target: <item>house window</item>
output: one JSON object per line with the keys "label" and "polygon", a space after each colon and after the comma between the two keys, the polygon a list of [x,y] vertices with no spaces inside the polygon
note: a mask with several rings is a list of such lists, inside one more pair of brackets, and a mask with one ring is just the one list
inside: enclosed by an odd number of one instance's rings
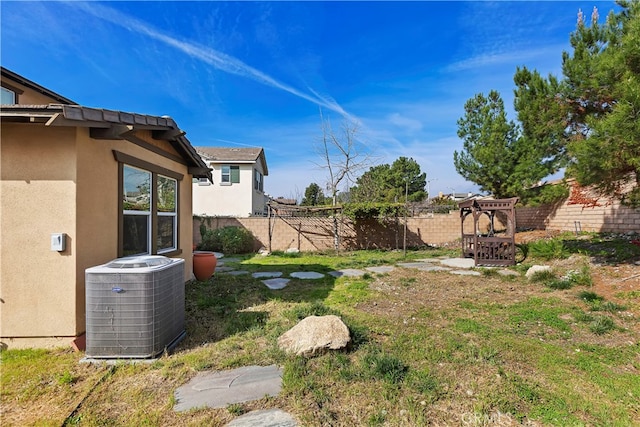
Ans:
{"label": "house window", "polygon": [[255,175],[254,182],[254,189],[258,191],[263,191],[263,176],[261,172],[260,172],[256,169],[254,169],[254,177]]}
{"label": "house window", "polygon": [[151,194],[152,174],[147,171],[129,166],[124,164],[123,173],[123,249],[124,255],[146,254],[150,253],[151,244],[150,240],[151,236]]}
{"label": "house window", "polygon": [[158,175],[157,182],[157,213],[158,217],[157,236],[157,250],[160,253],[177,249],[177,181],[169,177]]}
{"label": "house window", "polygon": [[226,184],[239,183],[240,179],[239,166],[227,165],[223,165],[221,169],[221,183]]}
{"label": "house window", "polygon": [[119,239],[119,256],[129,256],[147,254],[166,254],[178,251],[179,214],[178,207],[179,203],[178,182],[184,176],[174,172],[134,158],[123,153],[114,151],[114,155],[120,163],[121,215]]}
{"label": "house window", "polygon": [[3,87],[1,87],[0,98],[0,104],[5,105],[11,105],[16,104],[16,94],[15,92]]}

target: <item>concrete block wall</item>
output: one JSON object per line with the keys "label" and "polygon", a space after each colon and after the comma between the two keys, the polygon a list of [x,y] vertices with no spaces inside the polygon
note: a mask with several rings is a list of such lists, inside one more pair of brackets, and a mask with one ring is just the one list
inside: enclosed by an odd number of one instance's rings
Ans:
{"label": "concrete block wall", "polygon": [[640,210],[624,206],[618,200],[600,197],[586,189],[573,183],[569,198],[556,205],[546,205],[539,207],[522,207],[516,209],[516,222],[518,228],[544,229],[562,231],[617,232],[640,232]]}
{"label": "concrete block wall", "polygon": [[[536,207],[516,207],[516,225],[518,229],[532,229],[566,231],[619,232],[640,232],[640,210],[623,206],[616,200],[598,198],[584,189],[574,184],[569,198],[561,203]],[[209,217],[204,219],[207,227],[215,229],[227,226],[241,226],[251,231],[256,239],[254,249],[269,248],[273,251],[294,248],[304,251],[321,251],[334,249],[332,218],[309,217],[267,218],[263,217],[245,218]],[[403,217],[381,223],[375,220],[354,222],[346,217],[338,220],[340,249],[397,249],[403,247],[405,229]],[[448,213],[407,218],[406,235],[407,247],[417,247],[427,245],[441,245],[458,241],[461,237],[461,226],[459,210]],[[194,217],[194,243],[200,243],[199,218]],[[489,219],[483,214],[480,218],[480,232],[488,231]],[[465,221],[465,233],[473,232],[473,220],[470,215]],[[495,226],[497,231],[504,228],[497,215]],[[271,245],[268,244],[271,229]]]}
{"label": "concrete block wall", "polygon": [[[241,226],[251,231],[256,238],[255,249],[269,248],[269,226],[272,230],[271,251],[296,248],[302,251],[317,251],[334,249],[333,220],[329,218],[302,217],[298,218],[267,218],[261,217],[247,218],[209,217],[204,219],[206,227],[214,229],[230,226]],[[338,224],[340,237],[339,242],[341,249],[398,249],[403,247],[404,237],[404,218],[383,223],[373,220],[354,222],[347,218],[341,218]],[[440,245],[460,240],[461,229],[459,211],[454,211],[447,214],[436,214],[429,216],[407,218],[407,247],[416,247],[428,245]],[[198,244],[201,240],[199,229],[201,219],[194,216],[194,243]],[[481,230],[488,229],[488,220],[484,215],[481,219]],[[473,219],[467,218],[465,225],[473,224]]]}

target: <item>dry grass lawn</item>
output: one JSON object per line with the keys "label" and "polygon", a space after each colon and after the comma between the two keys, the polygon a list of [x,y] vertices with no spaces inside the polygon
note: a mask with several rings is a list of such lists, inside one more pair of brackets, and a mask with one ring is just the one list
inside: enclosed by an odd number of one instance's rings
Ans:
{"label": "dry grass lawn", "polygon": [[[494,270],[484,270],[480,276],[464,276],[399,268],[388,274],[369,274],[361,278],[323,279],[319,281],[293,280],[283,291],[270,291],[249,276],[216,275],[211,282],[187,284],[187,337],[173,353],[149,364],[90,365],[78,363],[83,356],[68,349],[49,351],[2,351],[2,425],[91,425],[222,426],[243,413],[260,408],[279,408],[292,414],[303,426],[530,425],[640,425],[640,249],[620,262],[603,262],[599,245],[591,254],[577,251],[561,259],[543,260],[530,256],[524,266],[511,268],[518,276],[502,276]],[[284,366],[283,391],[279,396],[219,409],[200,408],[183,414],[173,410],[173,391],[201,370],[220,370],[253,364],[266,365],[275,363]],[[277,337],[307,314],[324,312],[340,314],[354,333],[355,342],[351,350],[303,360],[284,355],[275,344]],[[402,262],[400,252],[339,255],[319,255],[255,257],[242,260],[242,268],[252,270],[322,270]],[[588,271],[593,284],[559,289],[526,280],[523,273],[531,263],[552,265],[555,277],[564,277],[576,271]],[[409,253],[411,259],[441,256],[446,253],[430,250]],[[519,235],[521,242],[545,236]]]}

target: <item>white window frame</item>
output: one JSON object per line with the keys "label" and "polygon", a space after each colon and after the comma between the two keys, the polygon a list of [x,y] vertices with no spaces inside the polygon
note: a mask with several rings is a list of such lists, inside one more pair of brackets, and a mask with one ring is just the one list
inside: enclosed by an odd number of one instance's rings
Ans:
{"label": "white window frame", "polygon": [[[118,163],[119,188],[118,256],[132,256],[136,254],[125,254],[125,236],[124,223],[126,215],[142,215],[147,216],[147,252],[141,254],[157,254],[161,253],[167,256],[176,256],[182,252],[179,246],[180,240],[180,187],[185,175],[173,170],[168,169],[119,151],[113,150],[114,157]],[[136,169],[151,174],[149,211],[125,210],[124,196],[125,192],[125,167]],[[175,196],[174,212],[159,212],[156,199],[158,195],[158,183],[159,177],[167,178],[175,182]],[[165,216],[173,216],[173,247],[160,249],[158,244],[159,230],[159,218]]]}
{"label": "white window frame", "polygon": [[[173,238],[172,247],[160,249],[158,246],[157,253],[159,254],[163,253],[172,252],[177,249],[178,228],[177,217],[177,207],[179,202],[178,197],[178,181],[174,178],[166,176],[161,174],[157,174],[157,181],[161,178],[167,179],[174,182],[175,187],[174,194],[175,199],[174,202],[174,212],[164,212],[157,210],[157,217],[173,217]],[[156,184],[156,195],[159,188],[159,185]],[[159,230],[157,230],[155,235],[159,235]]]}
{"label": "white window frame", "polygon": [[[152,226],[151,222],[152,212],[152,207],[154,202],[153,189],[153,173],[147,170],[127,164],[123,164],[123,185],[125,182],[125,172],[126,168],[134,169],[144,173],[149,174],[149,181],[150,186],[149,191],[149,208],[147,211],[135,210],[128,210],[123,208],[122,214],[124,219],[125,216],[142,216],[146,217],[147,227],[147,252],[143,252],[134,254],[126,254],[126,256],[131,256],[149,254],[152,252]],[[122,188],[123,196],[125,193],[125,188]]]}
{"label": "white window frame", "polygon": [[[221,165],[221,178],[220,185],[227,186],[240,183],[240,167],[237,165]],[[237,170],[237,182],[233,182],[233,174],[234,176],[233,170]]]}

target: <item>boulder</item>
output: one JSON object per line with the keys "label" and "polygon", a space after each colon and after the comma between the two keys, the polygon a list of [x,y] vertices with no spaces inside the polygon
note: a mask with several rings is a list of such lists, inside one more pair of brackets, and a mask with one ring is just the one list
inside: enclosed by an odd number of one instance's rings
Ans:
{"label": "boulder", "polygon": [[529,281],[533,275],[540,272],[551,271],[551,267],[549,266],[538,265],[534,265],[528,269],[525,275]]}
{"label": "boulder", "polygon": [[283,334],[278,339],[278,344],[281,349],[288,353],[294,353],[300,356],[311,356],[325,352],[329,350],[339,350],[345,348],[350,342],[351,338],[348,328],[337,315],[328,315],[326,316],[310,316],[302,320],[295,326]]}
{"label": "boulder", "polygon": [[296,248],[288,248],[285,252],[285,253],[290,254],[295,254],[300,253],[300,250]]}

